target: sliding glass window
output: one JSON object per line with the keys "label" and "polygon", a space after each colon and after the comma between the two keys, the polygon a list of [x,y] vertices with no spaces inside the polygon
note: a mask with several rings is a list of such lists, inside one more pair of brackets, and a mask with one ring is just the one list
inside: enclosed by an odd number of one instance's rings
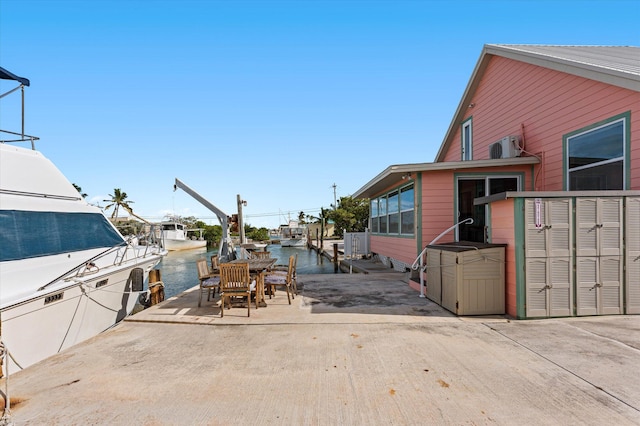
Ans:
{"label": "sliding glass window", "polygon": [[377,234],[400,235],[413,235],[415,227],[415,211],[414,188],[413,184],[394,190],[371,201],[371,228],[372,232]]}
{"label": "sliding glass window", "polygon": [[371,217],[371,230],[374,234],[379,232],[379,219],[378,214],[379,216],[378,207],[379,199],[377,198],[372,200],[371,201],[370,213]]}
{"label": "sliding glass window", "polygon": [[627,142],[628,114],[621,118],[615,117],[607,122],[578,131],[565,137],[567,161],[567,190],[625,190],[625,161]]}

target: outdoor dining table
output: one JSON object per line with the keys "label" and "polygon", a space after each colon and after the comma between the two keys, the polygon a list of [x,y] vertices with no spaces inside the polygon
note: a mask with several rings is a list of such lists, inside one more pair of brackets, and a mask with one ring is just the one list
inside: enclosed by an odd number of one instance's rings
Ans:
{"label": "outdoor dining table", "polygon": [[256,280],[256,295],[260,307],[266,307],[266,302],[264,288],[264,279],[263,272],[273,267],[273,265],[277,262],[277,258],[262,258],[258,259],[236,259],[229,262],[230,263],[248,263],[250,273]]}

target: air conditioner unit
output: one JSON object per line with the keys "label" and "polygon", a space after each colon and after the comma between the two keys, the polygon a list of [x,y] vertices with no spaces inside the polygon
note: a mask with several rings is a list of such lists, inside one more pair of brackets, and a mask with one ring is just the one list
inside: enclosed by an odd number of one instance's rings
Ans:
{"label": "air conditioner unit", "polygon": [[511,158],[520,156],[522,150],[521,149],[519,143],[519,136],[507,136],[496,142],[490,145],[489,149],[490,151],[490,158],[493,159]]}

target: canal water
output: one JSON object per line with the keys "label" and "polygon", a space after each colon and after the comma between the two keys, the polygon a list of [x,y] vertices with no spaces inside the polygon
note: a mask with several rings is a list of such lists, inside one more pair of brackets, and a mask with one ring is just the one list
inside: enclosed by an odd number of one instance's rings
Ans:
{"label": "canal water", "polygon": [[[216,253],[217,249],[202,248],[182,251],[172,251],[167,254],[156,268],[160,270],[165,292],[165,298],[172,297],[190,288],[199,284],[196,266],[197,259],[205,258],[210,262],[210,256]],[[312,250],[305,248],[283,247],[278,244],[270,244],[266,249],[271,252],[271,256],[278,259],[277,264],[287,264],[290,255],[298,254],[297,269],[297,274],[313,274],[336,273],[334,265],[330,260]]]}

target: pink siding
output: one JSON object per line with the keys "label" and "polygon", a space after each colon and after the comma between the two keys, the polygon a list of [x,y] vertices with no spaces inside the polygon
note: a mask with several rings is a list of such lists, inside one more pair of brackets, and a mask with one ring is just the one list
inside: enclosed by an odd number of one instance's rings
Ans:
{"label": "pink siding", "polygon": [[416,241],[412,238],[389,237],[377,236],[373,235],[370,240],[371,250],[372,252],[384,255],[401,261],[409,265],[411,265],[417,256],[416,249]]}
{"label": "pink siding", "polygon": [[[422,215],[421,219],[422,227],[422,237],[423,245],[427,245],[437,236],[447,228],[453,225],[454,189],[454,179],[452,171],[438,171],[432,172],[422,173]],[[454,241],[454,234],[450,233],[442,237],[441,242],[450,241]]]}
{"label": "pink siding", "polygon": [[517,318],[516,279],[516,267],[514,223],[514,208],[513,199],[508,199],[502,201],[491,203],[491,242],[496,243],[507,244],[505,252],[505,293],[506,310],[507,314]]}
{"label": "pink siding", "polygon": [[[536,166],[538,176],[534,190],[563,190],[563,166],[562,139],[563,135],[631,110],[631,142],[630,163],[632,176],[630,189],[640,189],[640,93],[587,79],[501,57],[492,57],[473,98],[474,107],[469,109],[465,118],[473,117],[473,159],[489,159],[488,145],[507,135],[518,135],[523,137],[527,152],[543,157],[544,164],[540,172]],[[458,129],[445,157],[445,161],[460,161],[460,129]]]}
{"label": "pink siding", "polygon": [[[424,246],[430,242],[442,232],[453,225],[455,216],[454,211],[455,198],[454,188],[455,182],[454,171],[444,171],[424,172],[422,176],[422,237]],[[532,179],[531,166],[508,166],[477,169],[466,169],[458,174],[470,174],[481,176],[496,173],[511,173],[515,174],[524,173],[524,190],[531,189]],[[455,239],[452,231],[441,238],[440,242],[451,241]]]}

